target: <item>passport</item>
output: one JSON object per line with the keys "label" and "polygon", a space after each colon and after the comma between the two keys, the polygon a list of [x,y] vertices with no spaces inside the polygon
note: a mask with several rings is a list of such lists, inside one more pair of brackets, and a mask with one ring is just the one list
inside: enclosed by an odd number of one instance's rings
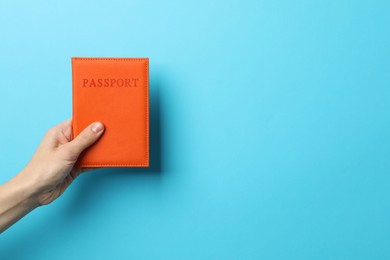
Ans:
{"label": "passport", "polygon": [[74,138],[89,125],[96,121],[102,122],[106,128],[98,141],[81,153],[75,165],[82,167],[149,167],[149,58],[106,58],[72,57],[72,137]]}

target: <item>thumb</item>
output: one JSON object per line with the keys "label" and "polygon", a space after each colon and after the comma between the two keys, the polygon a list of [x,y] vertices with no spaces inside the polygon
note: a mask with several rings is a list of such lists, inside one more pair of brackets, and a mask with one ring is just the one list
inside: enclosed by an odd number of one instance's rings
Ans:
{"label": "thumb", "polygon": [[100,122],[96,122],[88,126],[68,144],[70,147],[73,153],[78,156],[81,152],[91,145],[96,142],[104,131],[104,125]]}

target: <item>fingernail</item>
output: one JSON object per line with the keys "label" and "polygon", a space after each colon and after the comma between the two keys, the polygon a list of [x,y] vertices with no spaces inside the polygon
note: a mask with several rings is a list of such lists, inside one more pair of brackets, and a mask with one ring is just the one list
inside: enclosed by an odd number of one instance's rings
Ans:
{"label": "fingernail", "polygon": [[99,122],[98,122],[94,124],[93,124],[91,129],[92,129],[93,132],[97,133],[101,131],[102,129],[103,131],[103,124]]}

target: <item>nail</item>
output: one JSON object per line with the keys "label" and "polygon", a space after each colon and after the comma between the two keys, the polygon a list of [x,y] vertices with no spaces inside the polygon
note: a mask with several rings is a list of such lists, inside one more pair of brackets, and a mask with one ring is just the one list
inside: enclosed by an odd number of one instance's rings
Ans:
{"label": "nail", "polygon": [[98,122],[93,124],[91,129],[92,129],[93,132],[98,133],[102,130],[103,130],[104,127],[102,123]]}

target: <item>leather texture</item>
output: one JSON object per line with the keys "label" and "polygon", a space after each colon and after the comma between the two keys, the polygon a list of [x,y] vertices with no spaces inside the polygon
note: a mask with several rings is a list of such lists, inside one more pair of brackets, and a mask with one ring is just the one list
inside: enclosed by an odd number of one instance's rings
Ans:
{"label": "leather texture", "polygon": [[99,140],[80,155],[77,165],[81,167],[149,167],[149,58],[90,58],[72,57],[72,96],[73,102],[72,129],[74,138],[86,127],[96,121],[101,121],[105,127],[105,131]]}

